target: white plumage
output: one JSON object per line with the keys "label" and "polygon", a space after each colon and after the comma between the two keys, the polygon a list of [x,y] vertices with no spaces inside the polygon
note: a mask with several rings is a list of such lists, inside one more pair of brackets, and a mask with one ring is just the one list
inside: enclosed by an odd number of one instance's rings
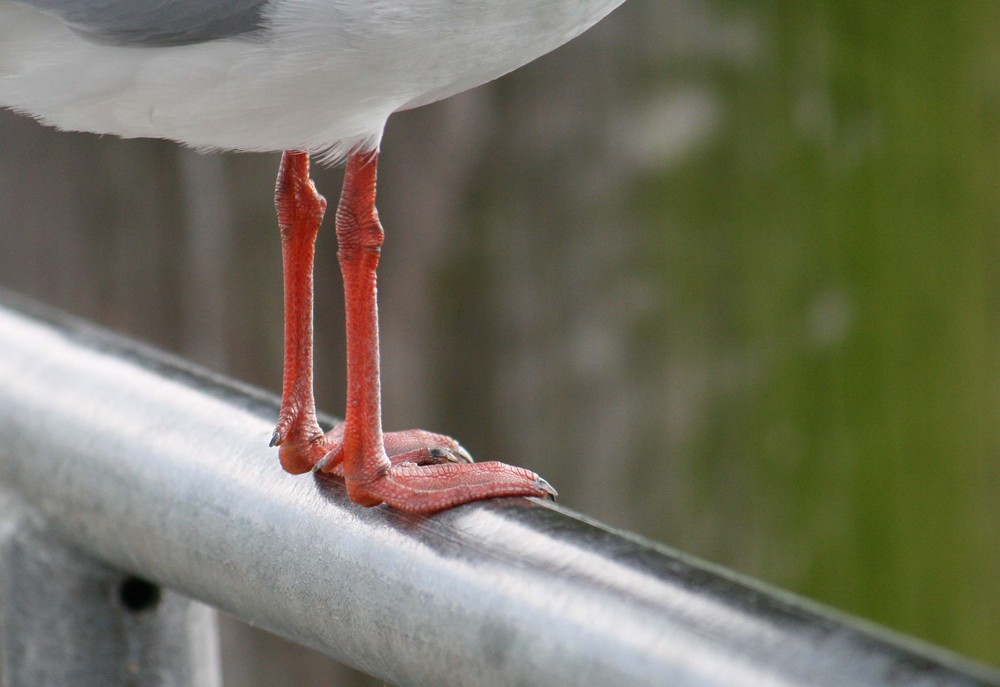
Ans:
{"label": "white plumage", "polygon": [[[260,7],[260,29],[252,33],[172,45],[108,42],[88,32],[90,25],[71,28],[60,14],[60,1],[0,0],[0,104],[64,129],[132,137],[167,138],[198,148],[253,151],[302,150],[336,161],[355,149],[376,149],[386,120],[394,112],[441,99],[501,76],[551,50],[589,28],[624,0],[269,0]],[[89,18],[98,23],[111,4],[105,0],[62,0],[75,11],[90,11]],[[228,0],[202,0],[223,6]]]}

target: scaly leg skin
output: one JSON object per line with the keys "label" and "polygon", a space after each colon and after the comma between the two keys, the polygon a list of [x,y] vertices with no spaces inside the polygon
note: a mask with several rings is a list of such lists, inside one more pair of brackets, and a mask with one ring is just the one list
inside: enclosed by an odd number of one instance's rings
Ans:
{"label": "scaly leg skin", "polygon": [[376,282],[376,269],[384,236],[375,207],[377,153],[355,153],[349,159],[336,219],[338,256],[344,278],[347,326],[348,389],[345,422],[324,435],[316,419],[312,383],[312,273],[315,239],[326,205],[309,178],[308,154],[287,151],[283,156],[276,189],[276,204],[281,232],[285,278],[285,356],[281,412],[271,444],[278,447],[281,466],[294,475],[314,468],[344,477],[351,500],[370,507],[383,502],[402,511],[427,513],[482,499],[503,496],[555,497],[555,490],[533,472],[497,462],[475,463],[457,442],[445,436],[419,430],[382,434],[381,419]]}
{"label": "scaly leg skin", "polygon": [[[312,376],[313,270],[315,241],[327,204],[317,192],[309,177],[309,158],[305,153],[289,152],[283,156],[275,192],[275,199],[281,235],[285,284],[285,352],[282,401],[278,424],[272,436],[271,446],[280,446],[279,459],[284,469],[293,474],[308,472],[324,457],[335,456],[342,442],[344,424],[339,425],[328,436],[324,435],[316,419]],[[406,456],[409,461],[421,464],[449,462],[472,462],[471,458],[458,443],[449,437],[419,430],[386,434],[386,449],[390,456]],[[336,474],[343,477],[342,465],[338,459],[327,459]]]}

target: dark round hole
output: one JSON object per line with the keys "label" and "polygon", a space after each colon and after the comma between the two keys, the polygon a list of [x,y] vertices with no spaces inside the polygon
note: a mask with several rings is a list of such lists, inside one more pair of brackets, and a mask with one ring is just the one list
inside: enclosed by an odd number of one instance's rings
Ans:
{"label": "dark round hole", "polygon": [[161,597],[161,591],[158,586],[138,577],[128,577],[120,584],[118,592],[120,600],[124,607],[133,612],[140,612],[153,609],[159,604]]}

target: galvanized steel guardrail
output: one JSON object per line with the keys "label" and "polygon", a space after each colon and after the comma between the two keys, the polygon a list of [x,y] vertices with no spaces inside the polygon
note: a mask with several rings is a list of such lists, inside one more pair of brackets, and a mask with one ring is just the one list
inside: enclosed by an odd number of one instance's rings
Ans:
{"label": "galvanized steel guardrail", "polygon": [[701,685],[1000,685],[997,671],[827,609],[547,503],[520,498],[477,503],[428,517],[351,505],[337,479],[283,474],[268,443],[276,415],[277,399],[10,295],[0,293],[0,686],[220,684],[212,613],[187,598],[199,600],[397,685]]}

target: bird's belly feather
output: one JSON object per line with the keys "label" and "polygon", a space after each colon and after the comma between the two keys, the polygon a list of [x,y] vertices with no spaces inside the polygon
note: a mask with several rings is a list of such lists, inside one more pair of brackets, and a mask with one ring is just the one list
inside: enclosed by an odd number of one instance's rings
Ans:
{"label": "bird's belly feather", "polygon": [[[12,107],[60,128],[133,137],[165,137],[197,148],[260,151],[302,149],[336,159],[359,147],[375,147],[390,113],[443,98],[502,75],[569,40],[619,4],[622,0],[510,0],[486,3],[443,0],[372,0],[362,3],[275,3],[268,32],[253,39],[237,38],[166,47],[123,47],[90,42],[57,19],[27,7],[0,0],[0,106]],[[448,8],[448,18],[435,17]]]}

